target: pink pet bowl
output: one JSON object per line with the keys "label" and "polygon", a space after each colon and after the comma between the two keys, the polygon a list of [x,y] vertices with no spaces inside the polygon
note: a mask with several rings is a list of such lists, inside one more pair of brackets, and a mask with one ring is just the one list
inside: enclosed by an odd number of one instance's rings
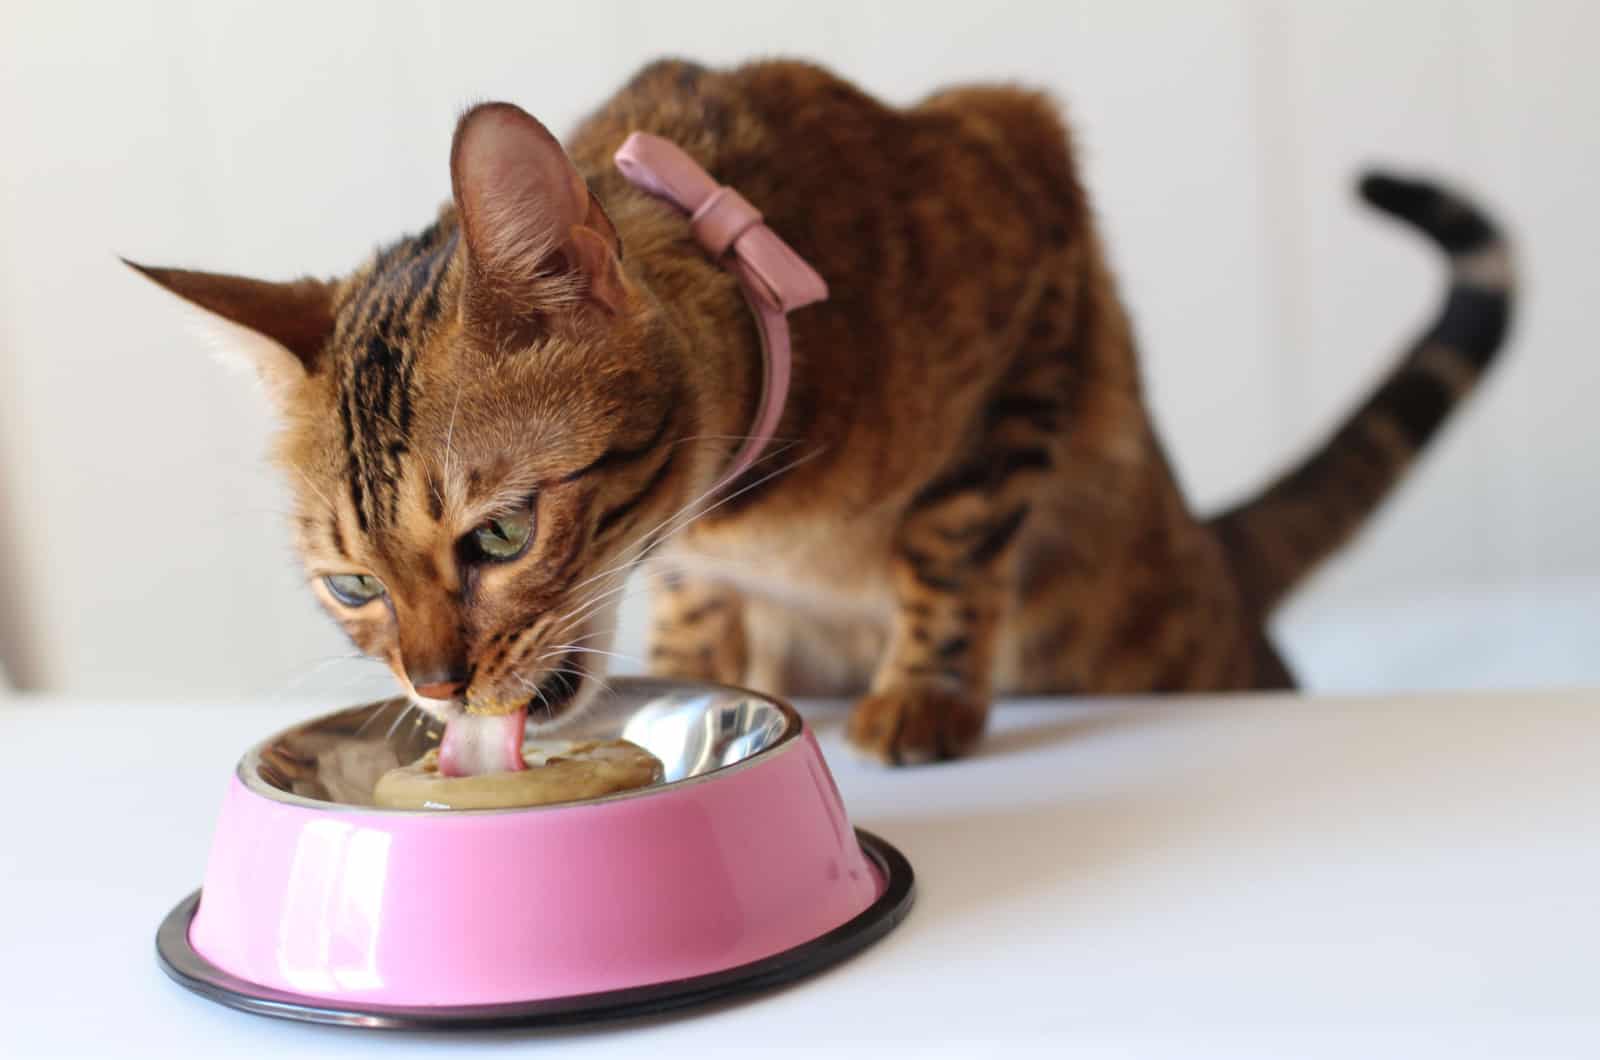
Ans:
{"label": "pink pet bowl", "polygon": [[266,740],[243,757],[227,792],[201,891],[179,903],[157,930],[157,956],[172,979],[204,996],[239,1009],[296,1020],[373,1027],[558,1024],[641,1015],[772,987],[838,962],[886,934],[909,910],[914,893],[910,865],[877,837],[852,830],[814,737],[791,707],[764,695],[727,688],[622,678],[611,695],[558,734],[564,738],[627,738],[664,762],[666,783],[637,791],[554,806],[488,811],[395,811],[368,804],[378,775],[438,744],[438,728],[402,716],[399,701],[353,708],[311,721]]}

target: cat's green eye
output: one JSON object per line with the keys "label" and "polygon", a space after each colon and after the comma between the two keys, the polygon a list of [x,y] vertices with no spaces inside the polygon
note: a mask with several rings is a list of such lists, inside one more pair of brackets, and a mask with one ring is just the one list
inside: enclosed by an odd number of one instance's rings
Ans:
{"label": "cat's green eye", "polygon": [[472,531],[466,538],[472,550],[481,560],[493,562],[505,562],[516,558],[522,554],[532,537],[533,525],[533,511],[531,505],[526,509],[515,514],[490,519]]}
{"label": "cat's green eye", "polygon": [[361,574],[341,574],[324,577],[324,583],[328,590],[340,603],[353,608],[362,606],[376,599],[384,594],[385,590],[381,581],[371,575]]}

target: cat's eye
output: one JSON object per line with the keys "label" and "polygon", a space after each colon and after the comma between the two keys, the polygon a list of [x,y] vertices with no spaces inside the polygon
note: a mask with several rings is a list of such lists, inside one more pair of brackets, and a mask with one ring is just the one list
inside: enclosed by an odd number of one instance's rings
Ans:
{"label": "cat's eye", "polygon": [[531,505],[517,513],[490,519],[469,533],[464,540],[474,558],[490,562],[503,562],[515,559],[524,552],[532,536],[534,522],[533,509]]}
{"label": "cat's eye", "polygon": [[361,574],[341,574],[324,577],[324,583],[331,595],[341,603],[352,608],[360,607],[376,599],[384,594],[385,590],[381,581],[371,575]]}

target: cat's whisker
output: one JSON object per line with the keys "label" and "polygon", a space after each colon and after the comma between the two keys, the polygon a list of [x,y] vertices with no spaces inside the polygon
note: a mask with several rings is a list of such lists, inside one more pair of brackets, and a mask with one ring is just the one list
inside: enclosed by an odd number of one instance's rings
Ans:
{"label": "cat's whisker", "polygon": [[[697,510],[699,505],[713,496],[723,484],[719,481],[682,506],[669,517],[637,538],[629,548],[634,547],[655,535],[665,535],[675,532],[682,527],[667,528],[681,519],[691,521],[724,504],[740,494],[812,458],[808,456],[774,471],[719,500],[716,505],[702,511]],[[751,470],[778,457],[798,445],[798,440],[770,447],[751,465]],[[823,450],[819,449],[812,456],[819,454]]]}
{"label": "cat's whisker", "polygon": [[[715,488],[708,490],[678,509],[673,515],[640,535],[624,549],[624,553],[634,553],[627,559],[579,583],[574,589],[580,588],[606,576],[622,571],[630,573],[643,559],[654,543],[680,531],[691,523],[746,492],[820,454],[820,449],[776,470],[720,500],[709,508],[696,512],[695,507],[713,493]],[[573,615],[594,603],[605,599],[607,595],[621,591],[627,585],[625,580],[620,584],[592,594],[567,613],[556,620],[555,625],[565,622],[574,627],[582,618],[574,619]],[[785,446],[769,455],[774,456],[791,446]],[[593,613],[591,609],[583,618]]]}
{"label": "cat's whisker", "polygon": [[[820,455],[823,449],[819,448],[763,476],[722,498],[708,508],[692,514],[680,524],[664,532],[677,533],[696,519],[702,518],[746,492]],[[594,595],[555,621],[554,625],[565,629],[573,627],[596,612],[600,604],[626,589],[628,582],[624,579],[622,583]],[[642,555],[633,560],[628,566],[635,566],[643,559]],[[689,504],[680,509],[680,514],[688,510]],[[704,498],[705,493],[691,505]],[[619,568],[613,568],[612,574]]]}
{"label": "cat's whisker", "polygon": [[[608,569],[592,575],[571,587],[567,592],[574,592],[593,582],[617,571],[633,566],[642,557],[631,555],[635,550],[650,547],[645,543],[655,535],[667,536],[681,528],[668,529],[675,521],[688,515],[689,521],[706,513],[691,514],[697,505],[711,497],[720,485],[718,482],[681,506],[665,519],[637,536],[620,550],[620,554],[631,556]],[[770,449],[761,456],[752,467],[757,466],[780,455],[795,446],[799,442],[790,442]],[[719,505],[774,476],[796,467],[798,463],[782,468],[719,501]]]}
{"label": "cat's whisker", "polygon": [[567,668],[555,668],[542,671],[545,675],[554,674],[568,674],[581,680],[586,679],[592,680],[597,684],[608,694],[614,694],[614,689],[603,677],[590,671],[586,671]]}
{"label": "cat's whisker", "polygon": [[551,625],[555,636],[562,637],[568,633],[581,627],[582,623],[597,614],[609,600],[625,590],[629,584],[629,571],[621,572],[618,584],[611,586],[592,595],[582,604]]}
{"label": "cat's whisker", "polygon": [[329,696],[343,695],[345,691],[353,686],[370,685],[380,677],[376,671],[358,671],[349,675],[336,684],[329,686],[326,691]]}
{"label": "cat's whisker", "polygon": [[[575,584],[566,591],[573,593],[594,582],[627,568],[636,561],[636,557],[629,557],[604,570],[596,573]],[[625,553],[631,550],[638,541],[634,541],[620,550]]]}
{"label": "cat's whisker", "polygon": [[[617,597],[613,602],[619,605],[636,598],[639,594],[650,592],[650,586],[643,584],[636,584],[628,583],[623,588],[627,590]],[[635,657],[634,661],[644,661]]]}
{"label": "cat's whisker", "polygon": [[617,691],[606,681],[605,676],[590,669],[574,669],[569,666],[560,666],[560,668],[543,669],[538,673],[547,674],[572,674],[581,681],[586,677],[602,687],[608,695]]}
{"label": "cat's whisker", "polygon": [[558,658],[570,652],[575,652],[598,655],[630,662],[637,662],[641,661],[638,657],[629,654],[606,650],[583,647],[572,644],[559,645],[553,650],[539,656],[534,661],[540,661],[547,658]]}
{"label": "cat's whisker", "polygon": [[[531,660],[536,662],[563,654],[567,650],[575,650],[602,653],[600,649],[586,648],[580,647],[581,642],[599,637],[608,637],[614,631],[603,629],[594,631],[572,638],[564,644],[555,647]],[[531,632],[526,640],[518,642],[511,650],[513,663],[522,663],[528,661],[521,651],[535,637]],[[618,655],[617,653],[608,653],[637,662],[643,662],[636,657]],[[549,628],[553,628],[556,623],[552,623]]]}
{"label": "cat's whisker", "polygon": [[527,691],[531,691],[544,712],[546,721],[553,720],[553,713],[550,705],[538,684],[529,680],[520,674],[514,672],[511,676]]}
{"label": "cat's whisker", "polygon": [[368,657],[355,653],[340,653],[311,660],[303,671],[289,682],[288,687],[293,687],[326,668],[341,662],[358,661],[364,661]]}
{"label": "cat's whisker", "polygon": [[304,471],[297,467],[293,469],[304,483],[328,508],[330,513],[334,514],[338,513],[338,508],[321,488],[316,485]]}
{"label": "cat's whisker", "polygon": [[[453,433],[459,408],[465,380],[458,381],[444,444],[444,477],[446,490],[452,480],[451,462],[453,455]],[[444,505],[444,498],[437,495],[442,508]]]}
{"label": "cat's whisker", "polygon": [[[315,661],[273,693],[272,698],[275,702],[280,702],[288,698],[309,681],[330,668],[342,663],[360,663],[373,661],[362,655],[350,653],[325,657]],[[364,679],[369,674],[359,673],[340,683],[336,688],[343,689],[359,680]]]}
{"label": "cat's whisker", "polygon": [[[600,610],[602,605],[611,602],[619,604],[648,587],[642,586],[630,587],[627,575],[632,574],[630,569],[618,584],[591,595],[552,624],[557,636],[576,628]],[[819,448],[734,492],[703,511],[695,513],[680,526],[670,529],[665,533],[675,533],[743,493],[820,455],[823,450]],[[623,566],[637,566],[643,559],[642,554]]]}
{"label": "cat's whisker", "polygon": [[554,720],[554,709],[548,698],[538,686],[534,684],[533,691],[540,704],[544,714],[546,723]]}
{"label": "cat's whisker", "polygon": [[[539,686],[539,684],[520,673],[513,673],[509,675],[525,690],[533,693],[542,708],[547,722],[555,721],[554,708]],[[557,674],[567,674],[577,678],[580,682],[585,679],[592,680],[609,695],[615,694],[614,688],[601,676],[593,672],[568,668],[550,668],[539,671],[541,677]]]}
{"label": "cat's whisker", "polygon": [[391,724],[384,737],[384,743],[391,743],[395,733],[401,721],[405,719],[410,712],[417,709],[415,705],[407,702]]}
{"label": "cat's whisker", "polygon": [[585,641],[610,635],[613,631],[602,629],[600,630],[594,630],[588,633],[573,638],[569,641],[567,646],[574,646],[580,644]]}
{"label": "cat's whisker", "polygon": [[371,712],[366,720],[361,724],[353,735],[356,737],[360,737],[372,723],[385,713],[389,706],[393,706],[402,713],[405,705],[399,702],[392,704],[383,706]]}
{"label": "cat's whisker", "polygon": [[[693,442],[729,442],[741,445],[751,440],[754,435],[720,434],[702,434],[684,437],[669,443],[668,448],[673,448]],[[795,438],[772,436],[766,440],[770,443],[794,444],[802,439]]]}

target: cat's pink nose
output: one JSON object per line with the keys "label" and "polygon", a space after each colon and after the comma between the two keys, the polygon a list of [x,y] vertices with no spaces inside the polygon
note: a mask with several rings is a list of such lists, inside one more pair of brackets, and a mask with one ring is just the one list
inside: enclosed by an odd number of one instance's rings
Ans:
{"label": "cat's pink nose", "polygon": [[418,675],[411,678],[414,689],[418,695],[429,699],[446,700],[456,699],[466,692],[466,681],[455,675],[434,675]]}

